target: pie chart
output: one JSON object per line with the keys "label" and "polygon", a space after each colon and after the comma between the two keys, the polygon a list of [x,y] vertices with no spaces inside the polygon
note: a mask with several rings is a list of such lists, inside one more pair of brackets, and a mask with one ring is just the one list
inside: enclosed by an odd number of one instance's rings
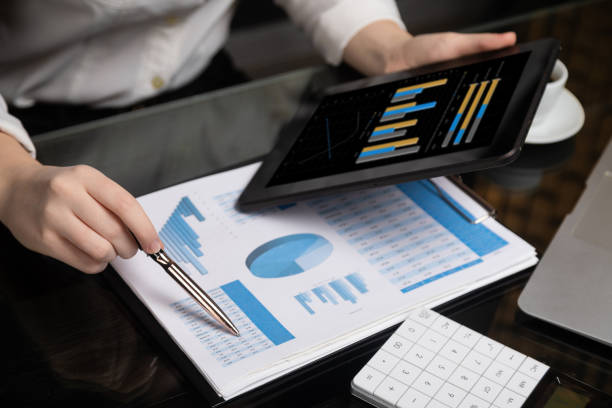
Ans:
{"label": "pie chart", "polygon": [[262,244],[250,253],[246,259],[246,265],[254,276],[261,278],[280,278],[295,275],[306,271],[315,267],[325,261],[333,251],[333,246],[328,240],[321,236],[316,234],[305,233],[303,234],[296,234],[280,237]]}

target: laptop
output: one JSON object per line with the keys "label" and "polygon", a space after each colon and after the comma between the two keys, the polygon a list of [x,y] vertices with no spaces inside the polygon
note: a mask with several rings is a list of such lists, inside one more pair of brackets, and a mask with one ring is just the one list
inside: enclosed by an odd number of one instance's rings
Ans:
{"label": "laptop", "polygon": [[609,143],[588,179],[585,190],[571,213],[565,218],[563,222],[523,291],[518,302],[519,308],[527,314],[608,345],[612,345],[612,254],[612,142]]}

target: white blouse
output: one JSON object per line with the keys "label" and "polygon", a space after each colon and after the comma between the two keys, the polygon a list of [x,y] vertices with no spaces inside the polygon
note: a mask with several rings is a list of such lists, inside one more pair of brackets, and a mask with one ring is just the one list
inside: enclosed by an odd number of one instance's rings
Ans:
{"label": "white blouse", "polygon": [[[3,0],[0,9],[0,130],[13,135],[34,155],[34,146],[19,121],[8,113],[2,96],[17,106],[26,107],[39,101],[87,104],[98,107],[120,107],[151,97],[165,90],[178,88],[197,76],[226,41],[235,4],[232,0]],[[310,37],[316,48],[331,65],[341,62],[344,47],[360,29],[377,20],[390,19],[403,26],[394,0],[275,0]]]}

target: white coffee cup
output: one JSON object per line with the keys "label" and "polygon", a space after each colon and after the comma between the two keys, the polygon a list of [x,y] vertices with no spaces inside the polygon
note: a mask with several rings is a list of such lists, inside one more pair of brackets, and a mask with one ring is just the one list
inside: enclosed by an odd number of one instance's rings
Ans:
{"label": "white coffee cup", "polygon": [[551,111],[559,99],[565,87],[568,76],[568,71],[565,65],[561,61],[557,59],[554,66],[550,77],[550,81],[548,82],[533,120],[533,124],[536,125],[544,121]]}

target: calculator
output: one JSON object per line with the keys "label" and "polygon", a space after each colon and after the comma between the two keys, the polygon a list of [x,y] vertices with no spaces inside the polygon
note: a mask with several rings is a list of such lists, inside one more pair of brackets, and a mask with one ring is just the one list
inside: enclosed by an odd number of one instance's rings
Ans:
{"label": "calculator", "polygon": [[354,378],[351,385],[353,395],[377,407],[418,408],[483,408],[556,407],[579,408],[612,407],[612,398],[599,391],[566,376],[552,373],[547,365],[521,353],[429,309],[413,311]]}

